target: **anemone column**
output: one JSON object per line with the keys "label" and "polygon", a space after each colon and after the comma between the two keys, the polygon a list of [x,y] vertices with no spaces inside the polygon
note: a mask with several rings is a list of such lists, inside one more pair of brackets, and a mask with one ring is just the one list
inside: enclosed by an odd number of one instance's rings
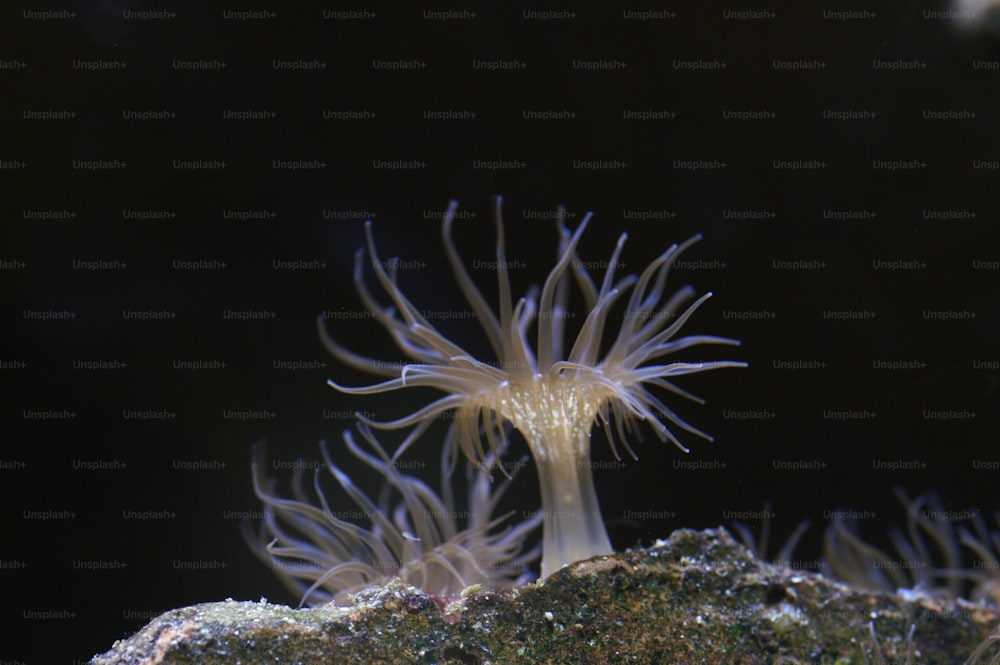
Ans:
{"label": "anemone column", "polygon": [[614,552],[604,525],[593,481],[590,448],[590,434],[600,403],[596,392],[588,386],[561,374],[554,372],[548,376],[536,375],[532,381],[510,387],[506,396],[500,400],[502,412],[526,438],[537,466],[543,510],[543,547],[541,577],[547,577],[566,563]]}

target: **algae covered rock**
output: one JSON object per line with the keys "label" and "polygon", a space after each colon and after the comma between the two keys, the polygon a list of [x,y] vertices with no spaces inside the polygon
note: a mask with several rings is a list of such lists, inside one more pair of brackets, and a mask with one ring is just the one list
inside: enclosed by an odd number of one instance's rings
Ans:
{"label": "algae covered rock", "polygon": [[722,529],[701,531],[681,530],[650,548],[594,558],[565,567],[544,581],[499,594],[470,587],[459,598],[438,598],[397,582],[358,593],[352,606],[295,610],[286,606],[229,600],[173,610],[158,617],[140,631],[92,660],[92,665],[178,663],[270,663],[424,663],[474,665],[493,663],[856,663],[915,660],[920,663],[961,663],[1000,620],[995,608],[916,593],[901,595],[862,591],[828,580],[820,575],[763,563]]}

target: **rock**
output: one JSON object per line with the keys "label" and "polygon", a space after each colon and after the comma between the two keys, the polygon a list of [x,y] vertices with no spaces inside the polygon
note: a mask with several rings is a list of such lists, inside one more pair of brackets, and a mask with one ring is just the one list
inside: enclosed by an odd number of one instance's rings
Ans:
{"label": "rock", "polygon": [[595,558],[569,565],[545,580],[503,594],[468,588],[460,598],[437,598],[396,582],[357,594],[354,606],[296,610],[285,606],[228,600],[169,611],[92,661],[92,665],[339,663],[470,665],[518,663],[880,663],[876,649],[890,662],[906,663],[908,649],[919,655],[919,663],[961,663],[1000,620],[997,609],[914,591],[901,595],[864,591],[830,581],[821,575],[762,563],[722,528],[702,531],[680,530],[648,549]]}

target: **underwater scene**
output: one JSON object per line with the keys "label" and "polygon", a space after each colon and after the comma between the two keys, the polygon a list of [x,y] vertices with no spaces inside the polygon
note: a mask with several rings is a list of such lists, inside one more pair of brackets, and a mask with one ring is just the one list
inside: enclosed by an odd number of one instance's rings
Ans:
{"label": "underwater scene", "polygon": [[191,3],[13,6],[0,25],[2,235],[0,281],[9,322],[0,361],[6,392],[0,471],[7,508],[0,558],[10,629],[0,663],[818,663],[1000,663],[1000,304],[1000,3],[951,0],[928,4],[483,7],[428,7],[392,2],[348,7],[321,3],[211,7]]}

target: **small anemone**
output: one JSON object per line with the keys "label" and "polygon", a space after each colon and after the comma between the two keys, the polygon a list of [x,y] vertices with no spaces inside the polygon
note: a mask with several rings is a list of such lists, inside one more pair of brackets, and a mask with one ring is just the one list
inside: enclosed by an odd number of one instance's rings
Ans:
{"label": "small anemone", "polygon": [[849,512],[838,511],[828,524],[823,543],[824,563],[831,576],[861,588],[890,592],[906,589],[921,589],[928,592],[941,591],[953,597],[961,596],[961,556],[952,524],[939,497],[933,492],[911,499],[902,488],[896,487],[896,495],[908,515],[905,531],[897,527],[890,528],[889,534],[895,553],[891,554],[862,540],[856,517]]}
{"label": "small anemone", "polygon": [[[1000,531],[989,529],[978,510],[964,511],[962,519],[946,508],[936,492],[911,499],[903,489],[896,487],[896,495],[908,514],[905,528],[893,527],[888,532],[895,553],[888,553],[862,540],[856,519],[835,516],[828,525],[824,540],[824,563],[831,576],[859,587],[891,592],[907,589],[918,589],[1000,606]],[[962,555],[962,548],[969,550],[976,559],[970,566]],[[958,523],[966,518],[971,520],[974,531]],[[1000,510],[994,516],[1000,524]]]}
{"label": "small anemone", "polygon": [[[673,383],[678,376],[747,364],[739,361],[664,362],[664,358],[679,351],[705,345],[739,345],[738,340],[708,335],[678,336],[682,327],[712,293],[694,299],[694,290],[688,286],[665,298],[665,285],[672,263],[700,236],[670,247],[638,274],[616,279],[615,272],[627,235],[620,236],[599,287],[577,256],[577,246],[592,215],[588,214],[573,233],[568,230],[560,214],[557,260],[540,289],[534,288],[513,304],[508,271],[500,196],[495,198],[497,307],[494,311],[468,273],[451,236],[458,203],[452,200],[444,217],[441,236],[454,277],[481,325],[497,361],[485,362],[442,334],[402,292],[394,262],[383,262],[377,254],[370,221],[365,227],[369,263],[392,306],[377,303],[363,279],[364,251],[356,253],[354,280],[362,303],[412,362],[402,367],[356,354],[333,340],[320,317],[319,332],[329,352],[349,366],[389,380],[368,387],[344,387],[330,380],[330,386],[349,394],[373,394],[418,387],[440,390],[444,396],[409,415],[390,422],[363,421],[382,429],[412,428],[396,453],[397,458],[443,413],[455,411],[449,434],[468,458],[488,468],[488,450],[496,450],[504,439],[504,423],[511,423],[526,439],[538,471],[544,517],[542,576],[546,577],[566,563],[613,552],[598,504],[591,473],[590,440],[593,425],[602,424],[617,459],[616,439],[635,458],[626,438],[641,420],[658,436],[687,452],[671,426],[711,441],[710,436],[686,422],[649,389],[653,388],[701,403],[700,399]],[[571,277],[581,292],[587,312],[575,339],[566,340],[565,323]],[[611,315],[620,300],[625,303],[622,318],[616,325]]]}
{"label": "small anemone", "polygon": [[[533,578],[528,567],[539,556],[539,548],[525,551],[525,541],[541,522],[538,514],[513,526],[500,527],[511,515],[492,516],[512,477],[498,484],[468,465],[468,508],[457,507],[451,485],[450,444],[446,442],[442,455],[442,489],[440,495],[418,478],[402,474],[367,427],[361,423],[357,429],[371,451],[363,450],[349,430],[343,436],[350,453],[381,476],[382,486],[377,502],[364,493],[333,462],[324,441],[320,445],[325,466],[357,509],[333,510],[320,483],[322,470],[316,469],[313,479],[315,500],[309,497],[301,464],[295,468],[292,483],[293,499],[278,496],[275,480],[267,477],[264,445],[255,446],[253,468],[254,491],[263,504],[264,519],[256,532],[249,523],[244,523],[244,535],[257,556],[272,568],[286,586],[301,597],[300,605],[320,606],[330,602],[347,603],[349,595],[376,584],[384,584],[395,577],[433,596],[457,596],[464,588],[478,584],[497,590],[525,584]],[[357,524],[356,517],[363,517],[368,526]]]}
{"label": "small anemone", "polygon": [[755,539],[753,527],[741,521],[734,521],[730,525],[737,533],[743,545],[755,555],[758,560],[787,568],[793,568],[793,555],[803,535],[809,526],[809,520],[802,520],[793,531],[780,546],[774,557],[770,556],[771,519],[774,515],[769,501],[765,501],[760,526]]}

